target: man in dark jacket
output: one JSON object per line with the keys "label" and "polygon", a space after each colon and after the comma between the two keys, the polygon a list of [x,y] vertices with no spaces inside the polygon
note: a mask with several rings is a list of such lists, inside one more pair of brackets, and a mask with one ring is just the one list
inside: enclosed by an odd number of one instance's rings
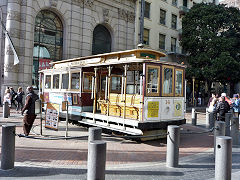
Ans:
{"label": "man in dark jacket", "polygon": [[25,101],[25,105],[21,112],[23,116],[24,111],[27,110],[25,115],[23,121],[24,122],[23,129],[25,136],[28,136],[32,127],[33,124],[36,117],[35,110],[35,102],[38,98],[37,94],[34,93],[33,88],[34,87],[29,86],[26,91],[27,93],[26,99]]}
{"label": "man in dark jacket", "polygon": [[14,87],[10,87],[11,103],[11,107],[13,107],[13,104],[16,108],[17,106],[15,102],[15,99],[16,93],[13,88]]}
{"label": "man in dark jacket", "polygon": [[219,102],[216,108],[215,112],[218,113],[219,113],[219,117],[218,120],[221,121],[225,121],[225,113],[226,113],[230,110],[230,106],[226,100],[225,102],[225,98],[226,97],[222,96],[219,98]]}

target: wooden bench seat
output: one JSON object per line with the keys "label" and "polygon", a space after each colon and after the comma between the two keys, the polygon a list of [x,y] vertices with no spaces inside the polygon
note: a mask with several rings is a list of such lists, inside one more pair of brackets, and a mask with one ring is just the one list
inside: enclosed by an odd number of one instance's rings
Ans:
{"label": "wooden bench seat", "polygon": [[[126,96],[126,111],[125,118],[130,119],[139,119],[139,112],[140,104],[141,98],[140,100],[140,95],[136,95],[128,94]],[[123,117],[124,113],[124,102],[121,101],[121,94],[114,93],[110,93],[109,104],[109,114],[110,116],[114,116]],[[107,114],[107,109],[108,103],[104,100],[98,100],[99,106],[100,104],[101,114]]]}

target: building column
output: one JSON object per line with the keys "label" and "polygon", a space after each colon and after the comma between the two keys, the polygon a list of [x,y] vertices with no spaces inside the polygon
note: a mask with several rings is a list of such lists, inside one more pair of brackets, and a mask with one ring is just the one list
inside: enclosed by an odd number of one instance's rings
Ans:
{"label": "building column", "polygon": [[[20,21],[20,6],[19,1],[13,0],[8,0],[7,10],[6,29],[8,32],[11,38],[17,52],[18,55],[19,53],[19,49]],[[5,36],[5,46],[4,65],[4,83],[2,88],[6,89],[4,88],[7,86],[13,86],[16,90],[18,83],[18,65],[13,65],[14,61],[14,56],[10,46],[10,44],[7,38]]]}

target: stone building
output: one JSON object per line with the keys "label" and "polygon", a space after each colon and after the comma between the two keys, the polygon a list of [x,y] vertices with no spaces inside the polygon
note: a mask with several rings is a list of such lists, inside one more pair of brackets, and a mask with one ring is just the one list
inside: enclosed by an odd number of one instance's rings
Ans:
{"label": "stone building", "polygon": [[20,63],[13,66],[14,57],[8,41],[3,31],[3,26],[1,26],[0,37],[0,70],[1,76],[0,80],[1,92],[1,98],[7,85],[16,88],[20,86],[25,89],[27,85],[32,85],[38,89],[38,69],[49,68],[49,62],[107,52],[131,49],[135,47],[134,41],[135,17],[135,0],[0,0],[0,17],[10,36],[18,54]]}
{"label": "stone building", "polygon": [[224,4],[228,7],[235,7],[239,9],[240,9],[240,0],[223,0],[219,2],[221,3],[219,4]]}
{"label": "stone building", "polygon": [[[148,48],[164,52],[168,55],[165,59],[166,61],[181,63],[183,61],[185,61],[186,53],[181,46],[180,43],[182,31],[182,19],[184,16],[194,4],[205,2],[206,3],[213,3],[218,4],[218,0],[145,0],[144,24],[144,28],[143,39],[145,46],[145,48]],[[138,20],[141,15],[140,8],[141,4],[141,0],[137,0],[136,5],[136,23],[135,44],[139,43],[140,20]]]}

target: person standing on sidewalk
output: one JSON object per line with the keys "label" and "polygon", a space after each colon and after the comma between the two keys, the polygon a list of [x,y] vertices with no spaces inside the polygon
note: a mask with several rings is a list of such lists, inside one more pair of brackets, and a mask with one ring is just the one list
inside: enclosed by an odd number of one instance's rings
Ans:
{"label": "person standing on sidewalk", "polygon": [[35,110],[35,102],[38,98],[37,94],[34,93],[33,88],[32,86],[28,86],[26,91],[27,95],[26,97],[24,109],[23,107],[21,114],[23,115],[24,111],[27,110],[25,115],[23,119],[23,124],[24,122],[23,129],[25,136],[28,136],[32,127],[33,124],[36,117]]}
{"label": "person standing on sidewalk", "polygon": [[232,105],[233,109],[234,117],[238,117],[239,116],[240,108],[240,103],[239,99],[238,94],[234,94],[233,96],[233,100]]}
{"label": "person standing on sidewalk", "polygon": [[225,121],[225,115],[230,109],[230,104],[229,106],[228,102],[225,101],[225,96],[221,96],[219,99],[219,103],[217,105],[215,112],[220,114],[219,115],[219,116],[217,120],[221,121]]}
{"label": "person standing on sidewalk", "polygon": [[23,106],[23,101],[22,103],[23,98],[23,95],[25,95],[24,90],[23,92],[22,87],[19,87],[18,89],[17,96],[16,94],[15,98],[17,102],[17,106],[16,110],[17,112],[20,108],[20,112],[22,110]]}
{"label": "person standing on sidewalk", "polygon": [[8,116],[10,116],[10,112],[11,100],[10,89],[6,89],[5,92],[4,99],[3,100],[3,104],[6,102],[8,102],[8,109],[9,107],[8,112]]}
{"label": "person standing on sidewalk", "polygon": [[13,88],[14,87],[10,87],[11,103],[11,107],[13,107],[14,104],[15,108],[17,107],[16,102],[15,104],[15,99],[16,93]]}

